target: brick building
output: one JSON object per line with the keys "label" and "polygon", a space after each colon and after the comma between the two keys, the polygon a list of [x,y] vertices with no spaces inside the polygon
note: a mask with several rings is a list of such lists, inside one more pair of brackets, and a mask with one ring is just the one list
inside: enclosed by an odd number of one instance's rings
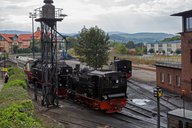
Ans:
{"label": "brick building", "polygon": [[172,63],[158,62],[156,64],[156,74],[157,80],[156,78],[157,85],[165,89],[175,93],[180,93],[181,87],[181,69],[182,71],[181,64],[179,63],[174,63],[176,62]]}
{"label": "brick building", "polygon": [[190,97],[192,98],[192,10],[188,10],[190,11],[181,12],[181,13],[174,14],[171,16],[181,16],[182,18],[182,27],[183,29],[181,33],[181,49],[182,53],[181,58],[181,64],[169,63],[158,63],[157,61],[156,65],[157,73],[156,71],[157,77],[157,85],[163,88],[173,92],[177,93],[181,95],[182,94],[182,90],[184,90],[185,94]]}

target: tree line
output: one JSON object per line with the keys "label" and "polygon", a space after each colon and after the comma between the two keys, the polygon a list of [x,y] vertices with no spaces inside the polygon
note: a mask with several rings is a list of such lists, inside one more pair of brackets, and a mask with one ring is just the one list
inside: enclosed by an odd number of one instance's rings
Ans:
{"label": "tree line", "polygon": [[142,55],[147,53],[147,49],[145,45],[143,44],[145,43],[136,43],[132,41],[128,41],[127,43],[115,42],[111,42],[110,45],[112,47],[115,49],[114,51],[119,54],[123,54],[136,55]]}
{"label": "tree line", "polygon": [[[92,67],[95,69],[102,68],[104,64],[105,65],[106,65],[109,59],[109,53],[111,52],[115,52],[116,54],[135,55],[140,55],[147,54],[147,49],[143,42],[137,43],[136,43],[132,41],[128,41],[127,43],[117,42],[111,42],[109,36],[106,32],[97,26],[89,28],[83,27],[79,33],[79,35],[74,37],[67,37],[67,47],[69,52],[75,54],[81,62],[85,62],[87,65]],[[26,49],[20,49],[16,46],[13,47],[13,52],[16,53],[21,53],[23,52],[28,53],[32,52],[32,45],[30,45],[30,47]],[[34,51],[36,52],[40,52],[41,50],[40,46],[40,42],[36,41],[35,42],[35,46]],[[60,45],[59,47],[62,49]]]}

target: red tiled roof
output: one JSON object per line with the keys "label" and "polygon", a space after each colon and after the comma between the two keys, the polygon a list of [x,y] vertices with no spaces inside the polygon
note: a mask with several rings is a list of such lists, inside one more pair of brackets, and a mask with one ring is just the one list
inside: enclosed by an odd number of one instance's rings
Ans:
{"label": "red tiled roof", "polygon": [[11,37],[15,37],[17,35],[15,34],[6,34],[6,36],[10,38]]}
{"label": "red tiled roof", "polygon": [[32,34],[20,34],[18,37],[18,42],[20,43],[24,41],[30,41],[32,36]]}
{"label": "red tiled roof", "polygon": [[[19,43],[25,41],[30,41],[32,37],[32,34],[20,34],[18,37],[18,41]],[[34,36],[35,40],[40,40],[41,38],[41,32],[42,31],[38,30],[34,33]]]}
{"label": "red tiled roof", "polygon": [[11,40],[9,36],[11,34],[0,34],[6,41],[10,43],[14,41],[12,40]]}

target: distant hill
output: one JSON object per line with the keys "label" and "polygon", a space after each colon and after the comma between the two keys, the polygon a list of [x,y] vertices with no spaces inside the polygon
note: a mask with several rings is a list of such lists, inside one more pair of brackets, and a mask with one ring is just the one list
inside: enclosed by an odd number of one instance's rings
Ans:
{"label": "distant hill", "polygon": [[160,41],[164,39],[165,38],[170,38],[176,35],[164,33],[136,33],[132,34],[126,33],[117,33],[109,32],[110,40],[113,41],[123,42],[125,43],[129,41],[134,41],[136,43],[142,42],[145,43],[155,43],[156,41]]}
{"label": "distant hill", "polygon": [[[176,35],[164,33],[149,33],[147,32],[130,34],[128,33],[120,32],[116,31],[118,32],[108,32],[111,41],[114,41],[126,43],[129,41],[134,41],[136,43],[142,42],[145,43],[155,43],[156,41],[160,41],[166,38],[171,38]],[[0,30],[0,33],[13,34],[18,34],[16,35],[23,34],[29,34],[32,32],[28,31],[11,30]],[[62,33],[64,36],[75,37],[79,36],[79,33],[73,33],[69,34],[65,33]]]}
{"label": "distant hill", "polygon": [[165,38],[165,39],[161,41],[163,42],[168,42],[181,40],[181,36],[176,36],[169,38]]}
{"label": "distant hill", "polygon": [[30,34],[31,32],[30,31],[26,31],[14,30],[0,30],[0,33],[7,34],[18,34],[16,35],[25,34]]}

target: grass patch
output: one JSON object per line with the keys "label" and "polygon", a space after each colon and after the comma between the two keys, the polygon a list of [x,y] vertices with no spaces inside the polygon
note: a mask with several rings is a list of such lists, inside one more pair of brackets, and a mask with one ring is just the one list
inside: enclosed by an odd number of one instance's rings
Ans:
{"label": "grass patch", "polygon": [[4,86],[0,93],[0,128],[42,128],[42,126],[40,122],[38,121],[34,115],[34,107],[31,101],[26,89],[28,85],[26,76],[22,70],[18,68],[11,68],[7,71],[9,71],[10,79]]}

